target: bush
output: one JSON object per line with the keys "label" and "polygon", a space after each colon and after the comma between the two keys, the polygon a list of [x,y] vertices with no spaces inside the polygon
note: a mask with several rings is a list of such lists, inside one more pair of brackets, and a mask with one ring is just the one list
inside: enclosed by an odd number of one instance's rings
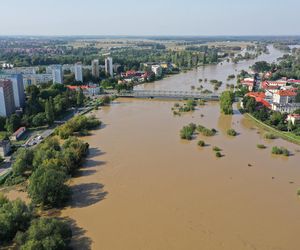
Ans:
{"label": "bush", "polygon": [[220,152],[216,152],[216,157],[221,158],[222,156],[222,154]]}
{"label": "bush", "polygon": [[261,149],[265,149],[267,147],[265,145],[261,144],[257,144],[257,148]]}
{"label": "bush", "polygon": [[192,123],[187,126],[185,126],[181,129],[180,134],[181,139],[190,140],[192,140],[193,135],[196,129],[196,125]]}
{"label": "bush", "polygon": [[237,132],[233,129],[228,129],[227,131],[227,135],[232,136],[237,136]]}
{"label": "bush", "polygon": [[277,139],[277,136],[271,133],[267,133],[266,135],[265,133],[265,137],[264,135],[265,139],[274,140],[272,139]]}
{"label": "bush", "polygon": [[272,149],[272,154],[279,155],[289,156],[290,154],[289,150],[285,149],[287,148],[274,146]]}
{"label": "bush", "polygon": [[199,142],[198,140],[198,146],[203,147],[206,145],[204,141],[200,140]]}
{"label": "bush", "polygon": [[203,135],[209,137],[213,136],[215,135],[217,131],[214,129],[209,129],[201,125],[198,125],[197,127],[197,131]]}
{"label": "bush", "polygon": [[222,149],[218,148],[220,147],[214,146],[213,149],[213,151],[218,152],[222,151]]}

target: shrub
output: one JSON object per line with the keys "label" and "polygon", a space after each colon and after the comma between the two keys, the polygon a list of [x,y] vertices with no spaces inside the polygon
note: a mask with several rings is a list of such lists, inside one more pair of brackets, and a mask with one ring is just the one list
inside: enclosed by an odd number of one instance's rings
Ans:
{"label": "shrub", "polygon": [[198,146],[203,147],[205,146],[205,142],[201,140],[199,141],[198,142]]}
{"label": "shrub", "polygon": [[264,138],[265,136],[265,138],[270,140],[277,139],[277,136],[271,133],[266,133],[268,134],[265,134]]}
{"label": "shrub", "polygon": [[220,152],[216,152],[216,157],[221,158],[222,156],[222,154]]}
{"label": "shrub", "polygon": [[214,146],[213,149],[213,151],[218,152],[222,151],[222,149],[218,148],[220,147]]}
{"label": "shrub", "polygon": [[203,135],[208,137],[213,136],[215,135],[217,131],[214,129],[209,129],[201,125],[198,125],[197,127],[197,131]]}
{"label": "shrub", "polygon": [[180,134],[181,139],[190,140],[192,140],[192,138],[196,128],[196,125],[192,123],[187,126],[185,126],[181,129]]}
{"label": "shrub", "polygon": [[228,129],[227,131],[227,135],[232,136],[237,136],[237,132],[233,129]]}
{"label": "shrub", "polygon": [[267,147],[265,145],[261,144],[257,144],[257,148],[261,149],[265,149]]}
{"label": "shrub", "polygon": [[272,149],[272,154],[279,155],[289,156],[290,154],[289,150],[285,149],[287,148],[274,146]]}

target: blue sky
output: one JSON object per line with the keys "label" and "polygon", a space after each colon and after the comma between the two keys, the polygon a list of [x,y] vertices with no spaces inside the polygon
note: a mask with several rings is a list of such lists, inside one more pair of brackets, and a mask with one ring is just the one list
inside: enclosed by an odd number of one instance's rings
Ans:
{"label": "blue sky", "polygon": [[0,35],[204,35],[300,35],[300,21],[299,16],[300,0],[198,0],[91,0],[1,0],[0,7]]}

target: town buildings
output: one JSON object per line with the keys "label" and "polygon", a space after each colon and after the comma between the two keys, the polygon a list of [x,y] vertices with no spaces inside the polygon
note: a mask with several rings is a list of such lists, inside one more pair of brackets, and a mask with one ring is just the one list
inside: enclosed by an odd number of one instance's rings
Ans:
{"label": "town buildings", "polygon": [[155,76],[160,77],[161,77],[163,72],[162,71],[162,67],[159,65],[152,65],[151,70],[155,75]]}
{"label": "town buildings", "polygon": [[78,91],[80,89],[82,89],[84,95],[88,96],[92,96],[99,95],[100,93],[100,87],[98,85],[94,84],[90,84],[88,85],[84,85],[78,86],[68,85],[67,88],[71,90]]}
{"label": "town buildings", "polygon": [[11,80],[5,79],[0,79],[0,116],[6,117],[14,113],[15,111],[15,105],[14,98],[13,85]]}
{"label": "town buildings", "polygon": [[92,70],[92,76],[96,78],[99,78],[100,74],[99,69],[99,61],[100,60],[96,59],[92,61],[92,66],[91,64]]}
{"label": "town buildings", "polygon": [[83,75],[82,68],[82,64],[81,62],[77,62],[74,66],[75,80],[79,82],[83,82]]}
{"label": "town buildings", "polygon": [[7,156],[11,151],[11,144],[9,140],[0,140],[0,156],[3,157]]}
{"label": "town buildings", "polygon": [[113,77],[113,59],[111,57],[107,57],[105,60],[105,70],[106,74],[112,77]]}
{"label": "town buildings", "polygon": [[25,92],[24,87],[23,78],[22,74],[3,74],[5,75],[0,75],[0,79],[7,79],[11,81],[13,89],[14,100],[15,106],[16,108],[20,108],[24,107],[25,103]]}
{"label": "town buildings", "polygon": [[62,66],[60,65],[53,65],[52,68],[53,83],[63,84],[63,75]]}

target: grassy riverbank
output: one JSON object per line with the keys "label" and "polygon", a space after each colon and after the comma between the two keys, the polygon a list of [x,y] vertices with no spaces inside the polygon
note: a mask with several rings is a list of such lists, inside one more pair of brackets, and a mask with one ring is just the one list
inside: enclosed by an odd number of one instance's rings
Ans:
{"label": "grassy riverbank", "polygon": [[258,126],[263,128],[266,130],[271,132],[275,135],[290,142],[300,145],[300,136],[297,136],[293,134],[294,133],[280,131],[262,122],[257,119],[252,115],[248,113],[244,113],[244,116],[249,118],[254,121]]}

